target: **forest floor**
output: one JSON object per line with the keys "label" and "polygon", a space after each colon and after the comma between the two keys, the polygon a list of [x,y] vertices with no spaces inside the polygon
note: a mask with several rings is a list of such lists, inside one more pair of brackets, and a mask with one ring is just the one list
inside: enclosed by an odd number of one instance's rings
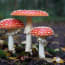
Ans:
{"label": "forest floor", "polygon": [[[33,46],[36,45],[36,47],[32,49],[32,56],[30,53],[26,53],[24,47],[25,49],[25,44],[21,44],[20,42],[24,40],[25,40],[25,35],[20,33],[21,34],[16,34],[20,36],[18,38],[17,36],[17,41],[15,43],[16,53],[14,53],[14,54],[8,51],[7,40],[5,40],[4,44],[0,44],[0,65],[65,65],[65,22],[55,22],[55,23],[51,21],[52,22],[43,22],[45,21],[38,23],[37,22],[33,23],[34,28],[35,27],[40,26],[48,26],[52,28],[54,30],[55,34],[56,35],[52,36],[46,38],[48,42],[48,43],[45,48],[45,53],[46,57],[47,58],[43,59],[38,58],[38,50],[35,49],[38,48],[38,43],[36,37],[32,37],[33,39],[32,40]],[[3,38],[1,35],[1,39],[4,39],[6,37]],[[59,61],[57,61],[57,58],[59,58]],[[22,37],[23,35],[23,39]]]}

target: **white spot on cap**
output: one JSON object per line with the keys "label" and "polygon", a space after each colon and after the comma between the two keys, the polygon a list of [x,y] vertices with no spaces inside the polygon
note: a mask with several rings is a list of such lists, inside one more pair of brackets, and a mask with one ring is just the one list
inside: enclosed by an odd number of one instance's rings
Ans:
{"label": "white spot on cap", "polygon": [[50,33],[49,31],[48,33]]}
{"label": "white spot on cap", "polygon": [[40,32],[40,34],[43,34],[43,32]]}

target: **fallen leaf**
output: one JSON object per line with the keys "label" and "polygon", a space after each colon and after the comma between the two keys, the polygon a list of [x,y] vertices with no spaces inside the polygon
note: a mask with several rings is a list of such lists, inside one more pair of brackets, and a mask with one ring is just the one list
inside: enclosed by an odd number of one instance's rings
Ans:
{"label": "fallen leaf", "polygon": [[61,50],[65,52],[65,48],[61,48]]}
{"label": "fallen leaf", "polygon": [[8,57],[8,59],[12,60],[16,60],[18,58],[16,57]]}
{"label": "fallen leaf", "polygon": [[64,63],[64,60],[59,57],[53,57],[52,61],[54,62],[55,61],[57,63]]}

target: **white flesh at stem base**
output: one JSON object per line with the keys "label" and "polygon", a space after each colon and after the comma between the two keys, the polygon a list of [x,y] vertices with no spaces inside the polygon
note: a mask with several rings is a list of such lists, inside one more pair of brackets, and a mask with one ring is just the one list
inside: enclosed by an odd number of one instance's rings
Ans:
{"label": "white flesh at stem base", "polygon": [[9,34],[11,35],[8,35],[8,50],[11,51],[13,52],[11,53],[15,53],[14,44],[14,42],[13,35]]}
{"label": "white flesh at stem base", "polygon": [[41,58],[45,58],[44,46],[45,40],[44,38],[42,42],[42,38],[39,37],[38,39],[39,43],[39,57]]}

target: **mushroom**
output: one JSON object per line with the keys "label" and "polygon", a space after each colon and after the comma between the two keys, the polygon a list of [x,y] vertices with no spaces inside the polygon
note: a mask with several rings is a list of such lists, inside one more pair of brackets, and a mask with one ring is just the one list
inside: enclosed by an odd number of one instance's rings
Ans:
{"label": "mushroom", "polygon": [[45,58],[44,45],[46,43],[46,39],[44,39],[48,36],[50,36],[54,34],[53,30],[49,27],[44,27],[40,26],[42,27],[34,27],[30,32],[32,35],[37,37],[39,42],[39,57],[41,58]]}
{"label": "mushroom", "polygon": [[20,20],[19,20],[12,18],[7,18],[9,19],[4,19],[0,21],[0,29],[2,29],[7,30],[8,34],[7,32],[8,38],[8,50],[14,52],[15,52],[14,43],[13,35],[18,32],[13,32],[16,31],[18,29],[20,29],[24,27],[23,21],[22,23]]}
{"label": "mushroom", "polygon": [[12,12],[11,15],[14,16],[26,16],[27,20],[27,22],[24,32],[26,35],[26,46],[25,51],[27,52],[31,52],[33,50],[31,49],[32,43],[31,34],[29,33],[32,28],[32,17],[35,16],[48,16],[48,13],[44,11],[36,10],[16,10]]}

